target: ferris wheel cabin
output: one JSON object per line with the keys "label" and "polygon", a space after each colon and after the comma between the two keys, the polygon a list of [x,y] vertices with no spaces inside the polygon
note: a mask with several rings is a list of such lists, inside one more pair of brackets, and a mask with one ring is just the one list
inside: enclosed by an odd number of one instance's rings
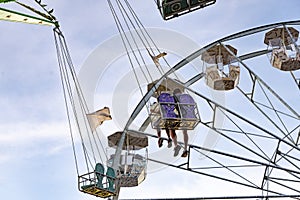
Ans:
{"label": "ferris wheel cabin", "polygon": [[234,57],[237,55],[237,50],[233,47],[229,45],[217,45],[207,50],[204,54],[202,54],[201,58],[204,62],[204,67],[206,84],[211,88],[215,90],[230,90],[235,88],[239,84],[240,70],[239,64]]}
{"label": "ferris wheel cabin", "polygon": [[264,43],[268,45],[268,49],[271,53],[268,55],[270,62],[272,66],[279,69],[283,71],[292,71],[300,69],[300,51],[298,46],[296,42],[297,42],[299,34],[299,31],[295,29],[292,27],[284,27],[282,28],[276,28],[270,31],[265,34]]}
{"label": "ferris wheel cabin", "polygon": [[215,0],[156,0],[158,8],[159,9],[164,20],[168,20],[190,12],[196,10],[200,9],[213,4],[217,1]]}
{"label": "ferris wheel cabin", "polygon": [[[132,132],[127,132],[124,141],[118,165],[119,166],[118,170],[118,174],[116,178],[118,187],[133,187],[137,186],[142,183],[145,179],[147,174],[147,157],[148,153],[147,152],[148,140],[147,136],[140,134]],[[119,143],[122,136],[123,132],[116,132],[108,137],[108,146],[114,149],[118,148]],[[112,167],[115,159],[116,154],[111,154],[107,162],[108,166]]]}

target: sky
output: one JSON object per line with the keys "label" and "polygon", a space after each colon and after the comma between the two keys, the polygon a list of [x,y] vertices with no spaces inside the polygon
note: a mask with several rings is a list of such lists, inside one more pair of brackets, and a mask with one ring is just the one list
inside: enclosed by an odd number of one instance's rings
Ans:
{"label": "sky", "polygon": [[[50,27],[0,21],[0,53],[1,57],[0,66],[0,192],[1,199],[15,200],[19,199],[28,200],[55,200],[66,199],[79,200],[96,198],[80,193],[77,189],[77,177],[60,79],[52,28]],[[250,28],[272,23],[299,19],[300,0],[281,1],[277,0],[218,0],[214,5],[168,21],[162,19],[153,0],[130,0],[132,6],[145,27],[149,28],[164,29],[175,32],[188,38],[200,47],[231,34]],[[67,1],[54,0],[50,1],[43,0],[49,7],[54,9],[54,14],[58,20],[67,42],[74,65],[78,73],[89,57],[99,46],[110,39],[118,33],[106,1],[79,0]],[[167,168],[149,174],[146,180],[140,187],[121,190],[120,198],[158,198],[197,197],[203,195],[216,196],[215,190],[220,190],[220,181],[214,180],[208,185],[202,184],[207,180],[196,175]],[[244,49],[240,49],[241,53],[264,49],[263,44],[257,46],[249,37],[242,41]],[[288,91],[286,98],[294,104],[299,101],[299,91]],[[99,92],[97,97],[105,99],[102,94],[109,91],[101,90],[105,83],[96,86]],[[264,79],[273,81],[271,76],[267,73],[260,72]],[[126,60],[118,59],[113,64],[126,64]],[[175,55],[171,63],[177,64]],[[32,4],[30,0],[20,2]],[[250,114],[245,111],[245,115]]]}

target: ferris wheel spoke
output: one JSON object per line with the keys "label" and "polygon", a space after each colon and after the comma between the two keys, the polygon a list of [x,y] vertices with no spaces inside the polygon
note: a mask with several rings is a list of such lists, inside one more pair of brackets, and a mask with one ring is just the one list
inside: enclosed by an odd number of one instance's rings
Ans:
{"label": "ferris wheel spoke", "polygon": [[300,74],[296,75],[296,72],[292,71],[290,72],[292,77],[299,89],[300,91]]}
{"label": "ferris wheel spoke", "polygon": [[[191,172],[197,174],[198,174],[212,178],[213,178],[228,182],[233,183],[244,186],[260,190],[261,188],[258,187],[252,184],[247,184],[242,182],[236,181],[231,179],[218,176],[217,176],[213,174],[206,173],[196,170],[191,169],[193,168],[186,168],[175,165],[161,161],[149,158],[148,160],[156,163],[164,165],[175,168]],[[276,194],[281,194],[279,193],[274,191],[273,193]]]}
{"label": "ferris wheel spoke", "polygon": [[[295,119],[299,119],[299,114],[287,103],[269,86],[259,77],[244,63],[240,60],[241,64],[248,70],[250,77],[250,84],[252,84],[252,90],[249,92],[244,91],[241,87],[237,86],[238,90],[246,97],[247,97],[250,102],[275,126],[280,132],[292,142],[295,143],[294,139],[289,137],[289,132],[282,118],[279,114],[283,114],[284,115],[289,116]],[[272,110],[275,116],[281,122],[279,122],[282,126],[284,130],[281,129],[277,123],[275,123],[273,119],[271,119],[269,115],[260,107],[262,106],[271,110]],[[283,108],[287,109],[290,113],[291,114],[284,112],[280,111],[274,107],[273,101],[277,100],[281,104]],[[257,100],[255,100],[255,94],[258,93],[258,89],[259,89],[261,94],[263,94],[266,103],[262,103]],[[268,95],[267,93],[266,91],[268,91]],[[258,84],[259,88],[257,87]],[[235,58],[238,59],[240,58]]]}
{"label": "ferris wheel spoke", "polygon": [[[274,187],[274,185],[283,187],[281,188],[284,189],[288,189],[291,191],[296,191],[292,188],[298,188],[297,183],[299,183],[300,177],[298,173],[295,173],[291,171],[286,171],[278,172],[278,170],[270,166],[269,166],[267,167],[266,168],[264,178],[262,183],[263,187],[269,188],[270,187]],[[279,165],[289,166],[289,168],[294,168],[294,170],[299,170],[298,164],[299,165],[300,164],[299,159],[296,157],[299,156],[299,152],[297,151],[293,148],[286,150],[286,147],[282,145],[284,144],[279,143],[274,155],[273,161],[278,165],[281,164]],[[276,180],[278,181],[273,181]]]}
{"label": "ferris wheel spoke", "polygon": [[[187,171],[205,176],[212,178],[217,179],[228,182],[237,184],[242,186],[249,187],[257,189],[271,193],[285,196],[285,194],[278,193],[278,192],[267,189],[260,188],[260,187],[250,181],[245,181],[249,183],[247,183],[239,181],[232,179],[232,175],[230,179],[225,176],[218,176],[214,173],[208,173],[210,172],[205,170],[216,169],[225,169],[225,170],[235,174],[239,177],[243,179],[247,178],[240,174],[236,174],[236,172],[233,172],[232,168],[253,167],[257,167],[260,165],[254,165],[234,166],[226,166],[222,164],[218,163],[220,164],[219,168],[218,166],[214,167],[202,167],[194,166],[193,167],[191,163],[175,164],[169,163],[159,160],[151,158],[148,158],[148,160],[154,162],[171,167]],[[193,146],[190,148],[194,149],[199,149],[203,150],[204,148]],[[274,166],[278,169],[282,169],[281,170],[285,171],[288,169],[277,167],[279,166]],[[266,162],[263,166],[269,166]],[[216,151],[211,151],[212,154],[216,153]],[[199,153],[199,151],[198,150],[195,152]],[[252,162],[256,163],[258,162],[254,161]],[[183,167],[185,166],[190,166],[188,167]]]}
{"label": "ferris wheel spoke", "polygon": [[252,77],[254,77],[256,81],[258,81],[268,90],[286,107],[288,109],[297,117],[300,118],[300,115],[293,109],[289,106],[289,104],[284,101],[269,85],[265,82],[255,73],[241,60],[236,56],[235,56],[227,46],[221,43],[225,49],[228,49],[226,50],[232,53],[231,54],[231,55],[241,63],[243,67],[245,67],[249,73],[250,73]]}
{"label": "ferris wheel spoke", "polygon": [[[199,98],[203,99],[208,102],[210,106],[215,106],[222,110],[227,112],[227,113],[232,115],[233,116],[234,116],[248,124],[250,126],[252,126],[260,130],[274,138],[286,144],[292,146],[290,147],[294,147],[298,150],[300,150],[295,144],[291,143],[290,143],[287,141],[274,134],[262,127],[252,122],[244,117],[243,117],[235,112],[219,104],[204,96],[198,92],[191,89],[192,88],[187,88],[187,90],[193,93],[199,97]],[[204,125],[208,126],[209,123],[205,122],[200,122]]]}

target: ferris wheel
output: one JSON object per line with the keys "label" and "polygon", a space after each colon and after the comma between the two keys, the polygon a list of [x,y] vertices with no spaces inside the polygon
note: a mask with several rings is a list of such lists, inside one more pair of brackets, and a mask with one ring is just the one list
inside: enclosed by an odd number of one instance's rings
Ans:
{"label": "ferris wheel", "polygon": [[[112,113],[122,112],[104,104],[102,108],[94,110],[86,99],[86,90],[74,69],[64,37],[55,18],[48,9],[39,19],[13,13],[9,18],[6,10],[1,8],[5,20],[22,21],[51,25],[55,26],[54,35],[71,134],[78,179],[78,189],[82,192],[101,198],[118,198],[121,188],[138,187],[151,176],[147,175],[151,165],[159,165],[177,169],[184,173],[192,173],[212,182],[205,183],[213,185],[215,180],[220,181],[224,187],[231,186],[245,191],[245,193],[234,190],[225,196],[216,192],[214,197],[201,196],[197,198],[214,199],[237,199],[300,198],[299,141],[300,128],[299,99],[300,77],[300,55],[298,42],[300,20],[275,23],[253,28],[221,38],[199,49],[172,66],[167,61],[170,52],[162,50],[142,23],[128,1],[107,1],[120,34],[119,40],[125,48],[125,54],[128,59],[133,81],[137,86],[140,99],[134,105],[129,117],[123,125],[121,130],[103,135],[102,127],[108,126],[115,117]],[[192,11],[190,5],[181,7],[185,1],[170,1],[159,9],[165,20]],[[247,45],[249,41],[260,41],[260,49],[251,50],[238,48],[244,41]],[[163,148],[172,160],[161,156],[161,152],[154,153]],[[217,138],[211,144],[208,140],[211,136]],[[222,95],[221,100],[213,96]],[[179,139],[182,131],[183,139]],[[80,142],[76,144],[76,137]],[[167,144],[166,148],[161,146]],[[30,8],[36,13],[40,13]]]}
{"label": "ferris wheel", "polygon": [[[220,180],[226,185],[232,185],[246,191],[244,195],[236,195],[235,190],[227,196],[217,194],[212,197],[200,197],[213,199],[242,198],[248,199],[263,198],[297,198],[298,176],[298,161],[299,109],[293,98],[285,100],[284,89],[279,93],[276,88],[280,88],[282,83],[289,84],[296,100],[299,94],[298,55],[297,44],[298,32],[295,27],[299,25],[299,21],[282,22],[254,28],[237,33],[218,40],[196,51],[182,60],[172,67],[167,63],[168,53],[157,47],[149,33],[140,22],[136,14],[128,2],[114,4],[108,1],[120,34],[120,40],[125,47],[130,62],[132,75],[130,80],[135,80],[141,97],[132,110],[124,129],[108,135],[107,140],[108,146],[114,149],[107,159],[100,171],[95,170],[79,177],[79,186],[81,191],[92,195],[103,197],[117,197],[120,188],[127,187],[138,187],[149,178],[146,173],[155,165],[166,166],[181,170],[185,173],[193,173],[197,176],[204,176],[214,180]],[[254,37],[253,41],[261,41],[261,49],[253,51],[244,50],[243,54],[239,55],[238,43],[246,37]],[[102,174],[100,187],[93,187],[88,178],[92,174]],[[163,143],[167,143],[167,153],[171,159],[162,156],[162,152],[156,152]],[[213,95],[207,94],[204,89],[215,95],[226,95],[226,102],[214,99]],[[214,144],[205,141],[209,136],[218,138]],[[275,58],[278,51],[284,51],[285,56]],[[92,114],[99,118],[104,110],[100,110]],[[198,61],[198,73],[195,72],[193,61]],[[264,74],[270,74],[269,80],[264,80]],[[152,68],[144,59],[146,58],[153,64]],[[290,62],[288,69],[284,69],[285,63]],[[183,132],[183,139],[175,142]],[[117,170],[113,172],[104,173],[112,168]],[[191,138],[187,143],[186,133]],[[254,64],[263,63],[258,67]],[[154,71],[159,75],[155,78]],[[199,137],[200,133],[208,133],[203,135]],[[112,111],[116,106],[112,105]],[[284,81],[279,81],[282,77]]]}

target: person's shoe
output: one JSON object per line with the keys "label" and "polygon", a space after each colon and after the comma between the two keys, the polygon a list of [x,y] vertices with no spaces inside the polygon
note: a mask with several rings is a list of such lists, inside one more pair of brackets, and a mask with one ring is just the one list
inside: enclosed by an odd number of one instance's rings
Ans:
{"label": "person's shoe", "polygon": [[187,157],[188,155],[188,151],[186,150],[184,150],[181,156],[182,157]]}
{"label": "person's shoe", "polygon": [[178,144],[174,149],[174,157],[176,157],[178,155],[181,148]]}
{"label": "person's shoe", "polygon": [[158,144],[159,148],[162,147],[163,143],[163,139],[161,138],[158,139]]}
{"label": "person's shoe", "polygon": [[166,147],[171,148],[172,146],[172,140],[170,139],[168,139],[168,146]]}

